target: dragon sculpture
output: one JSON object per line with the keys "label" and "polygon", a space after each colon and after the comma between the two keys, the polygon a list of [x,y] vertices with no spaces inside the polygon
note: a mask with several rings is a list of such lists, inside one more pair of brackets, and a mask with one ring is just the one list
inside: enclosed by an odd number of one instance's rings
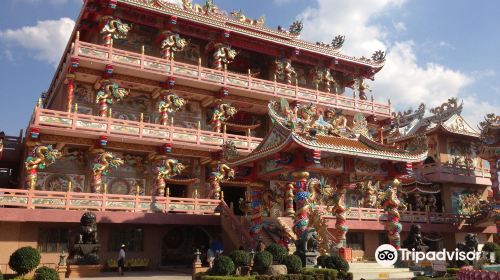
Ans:
{"label": "dragon sculpture", "polygon": [[216,132],[221,132],[222,126],[223,123],[228,121],[231,118],[237,113],[237,109],[234,107],[226,103],[222,103],[217,106],[213,110],[211,118],[210,123],[213,127],[213,131]]}
{"label": "dragon sculpture", "polygon": [[129,31],[133,28],[133,24],[128,24],[124,23],[119,19],[115,18],[111,16],[106,16],[102,18],[104,25],[100,32],[103,36],[103,45],[107,47],[112,46],[112,39],[126,39]]}
{"label": "dragon sculpture", "polygon": [[366,93],[366,91],[371,91],[368,85],[365,83],[363,78],[360,77],[355,79],[354,88],[358,93],[358,95],[359,99],[363,100],[367,100],[368,99]]}
{"label": "dragon sculpture", "polygon": [[214,13],[214,12],[216,8],[213,2],[213,0],[206,0],[205,4],[202,6],[198,4],[193,5],[192,0],[182,0],[182,4],[184,9],[186,10],[190,10],[197,13],[204,13],[209,14]]}
{"label": "dragon sculpture", "polygon": [[100,80],[94,87],[99,90],[96,95],[96,103],[99,104],[99,116],[104,117],[108,117],[109,106],[115,102],[122,101],[125,97],[129,95],[130,91],[123,88],[119,87],[118,83],[107,80]]}
{"label": "dragon sculpture", "polygon": [[382,196],[381,205],[386,210],[388,222],[387,226],[390,243],[398,250],[401,248],[401,241],[400,234],[402,227],[400,220],[399,208],[401,207],[401,203],[397,195],[397,190],[400,185],[399,180],[395,179],[387,188],[384,192]]}
{"label": "dragon sculpture", "polygon": [[336,188],[336,192],[334,192],[332,196],[333,200],[333,206],[331,212],[336,218],[335,228],[336,228],[335,238],[337,244],[343,244],[346,238],[347,231],[348,231],[346,214],[347,210],[345,203],[346,188],[342,185],[338,185]]}
{"label": "dragon sculpture", "polygon": [[167,59],[174,59],[175,52],[180,52],[184,50],[189,43],[189,42],[190,41],[180,37],[180,35],[175,33],[170,33],[172,32],[168,31],[164,33],[165,37],[162,41],[160,45],[162,58]]}
{"label": "dragon sculpture", "polygon": [[169,112],[171,114],[176,112],[182,109],[186,104],[186,100],[180,97],[175,94],[169,94],[167,95],[163,95],[161,100],[158,105],[158,110],[160,114],[160,124],[163,125],[167,125],[168,121],[168,116]]}
{"label": "dragon sculpture", "polygon": [[210,192],[210,197],[213,199],[220,199],[221,188],[220,184],[235,177],[235,171],[227,165],[225,164],[218,164],[216,170],[217,171],[212,172],[210,178],[209,177],[211,191]]}
{"label": "dragon sculpture", "polygon": [[102,151],[96,155],[92,169],[93,173],[91,185],[92,189],[92,192],[97,193],[101,193],[103,184],[102,181],[102,175],[108,175],[110,171],[110,168],[116,168],[124,164],[124,161],[116,156],[116,155],[110,152]]}
{"label": "dragon sculpture", "polygon": [[323,86],[325,90],[330,94],[332,86],[336,84],[336,82],[331,74],[330,69],[326,67],[321,67],[313,70],[312,74],[313,76],[313,83],[317,86],[315,87]]}
{"label": "dragon sculpture", "polygon": [[25,166],[26,176],[25,183],[27,188],[34,190],[36,186],[37,180],[37,173],[38,169],[43,170],[47,166],[55,162],[59,158],[61,157],[61,153],[57,149],[53,149],[51,145],[46,146],[42,145],[34,147],[30,156],[27,157],[25,161]]}
{"label": "dragon sculpture", "polygon": [[316,208],[309,212],[309,224],[315,229],[318,234],[319,252],[322,254],[329,254],[332,243],[332,239],[331,241],[329,237],[331,235],[328,230],[328,225],[326,219],[323,219],[324,212],[317,208]]}
{"label": "dragon sculpture", "polygon": [[227,69],[227,65],[234,61],[239,52],[235,50],[228,46],[221,43],[215,43],[213,46],[214,51],[212,55],[212,68],[218,70],[222,70]]}
{"label": "dragon sculpture", "polygon": [[233,11],[230,13],[234,18],[240,22],[246,23],[252,25],[261,27],[264,26],[265,21],[265,17],[263,15],[258,18],[260,19],[254,20],[256,19],[251,19],[245,16],[242,10],[241,9],[238,11]]}
{"label": "dragon sculpture", "polygon": [[460,109],[461,109],[462,105],[459,106],[458,103],[458,99],[456,98],[449,98],[448,101],[439,106],[430,109],[430,112],[435,115],[437,116],[441,116],[448,115],[445,113],[450,112]]}
{"label": "dragon sculpture", "polygon": [[[312,178],[305,182],[300,182],[301,186],[296,187],[295,197],[296,207],[297,209],[295,215],[294,231],[297,236],[302,236],[303,232],[307,231],[309,224],[309,212],[314,208],[317,191],[321,186],[321,181],[315,178]],[[308,172],[301,172],[303,175]]]}
{"label": "dragon sculpture", "polygon": [[383,51],[379,50],[375,52],[374,52],[371,57],[371,60],[375,62],[380,63],[384,62],[386,58],[386,53]]}
{"label": "dragon sculpture", "polygon": [[376,184],[372,184],[372,180],[365,183],[367,184],[363,184],[362,189],[364,195],[363,200],[363,207],[368,208],[375,208],[377,205],[377,199],[379,191],[379,190]]}
{"label": "dragon sculpture", "polygon": [[167,180],[182,173],[182,171],[186,169],[186,166],[181,163],[177,160],[173,159],[166,159],[168,160],[163,160],[159,167],[158,165],[155,170],[154,188],[154,195],[159,196],[164,196],[166,187],[166,180]]}
{"label": "dragon sculpture", "polygon": [[303,28],[303,22],[298,20],[292,23],[289,28],[289,34],[296,36],[298,36],[300,35]]}
{"label": "dragon sculpture", "polygon": [[288,84],[292,84],[292,76],[297,76],[297,74],[293,66],[292,65],[291,59],[286,58],[282,58],[280,59],[276,59],[274,62],[274,72],[277,77],[281,80],[283,80]]}
{"label": "dragon sculpture", "polygon": [[337,35],[332,41],[331,44],[332,48],[336,49],[340,49],[342,47],[345,40],[345,36],[341,35]]}
{"label": "dragon sculpture", "polygon": [[260,240],[260,235],[263,225],[262,213],[263,207],[263,192],[264,186],[262,183],[254,182],[251,185],[251,210],[250,212],[251,216],[250,221],[251,219],[250,235],[255,238],[253,239]]}
{"label": "dragon sculpture", "polygon": [[267,212],[268,216],[271,216],[271,211],[272,209],[281,199],[280,195],[274,191],[268,188],[262,192],[263,211]]}

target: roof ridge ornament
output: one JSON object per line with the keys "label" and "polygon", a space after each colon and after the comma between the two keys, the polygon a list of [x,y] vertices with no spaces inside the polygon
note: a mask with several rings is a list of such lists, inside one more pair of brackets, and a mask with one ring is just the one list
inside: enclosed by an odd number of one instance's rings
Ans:
{"label": "roof ridge ornament", "polygon": [[434,116],[430,117],[429,120],[431,122],[441,122],[448,119],[450,117],[454,114],[456,114],[460,115],[463,107],[463,101],[459,106],[458,103],[458,99],[454,97],[448,99],[447,102],[442,103],[441,105],[434,108],[430,109],[430,113],[434,114]]}
{"label": "roof ridge ornament", "polygon": [[341,48],[342,48],[343,45],[345,41],[345,35],[336,35],[332,40],[331,44],[332,48],[337,50]]}
{"label": "roof ridge ornament", "polygon": [[303,22],[299,20],[293,21],[289,28],[289,32],[288,33],[295,36],[299,37],[303,28]]}
{"label": "roof ridge ornament", "polygon": [[373,53],[371,57],[371,60],[377,63],[381,63],[385,62],[386,58],[386,52],[381,50],[378,50]]}
{"label": "roof ridge ornament", "polygon": [[425,113],[425,107],[426,107],[424,103],[421,103],[418,108],[418,109],[414,111],[411,109],[409,109],[405,111],[396,112],[392,112],[392,117],[394,118],[394,122],[398,127],[402,127],[407,125],[413,121],[413,120],[417,119],[421,120],[423,117]]}

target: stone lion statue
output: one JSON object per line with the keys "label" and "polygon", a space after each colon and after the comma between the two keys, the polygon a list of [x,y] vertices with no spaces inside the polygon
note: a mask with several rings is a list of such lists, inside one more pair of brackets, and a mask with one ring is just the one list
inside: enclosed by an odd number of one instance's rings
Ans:
{"label": "stone lion statue", "polygon": [[478,242],[477,235],[472,233],[467,233],[464,239],[465,242],[461,242],[457,243],[457,247],[459,251],[470,252],[474,251],[478,251]]}
{"label": "stone lion statue", "polygon": [[301,236],[297,241],[297,251],[302,253],[309,252],[317,252],[319,249],[319,240],[318,242],[319,237],[317,231],[313,228],[309,228],[303,232]]}
{"label": "stone lion statue", "polygon": [[417,224],[412,224],[410,230],[409,234],[407,238],[403,243],[403,247],[409,250],[415,249],[415,251],[423,251],[423,252],[427,251],[428,247],[423,241],[421,231],[421,226]]}
{"label": "stone lion statue", "polygon": [[82,216],[80,220],[80,229],[79,238],[77,242],[77,244],[96,244],[98,243],[97,232],[97,228],[96,217],[94,213],[90,212],[85,212]]}

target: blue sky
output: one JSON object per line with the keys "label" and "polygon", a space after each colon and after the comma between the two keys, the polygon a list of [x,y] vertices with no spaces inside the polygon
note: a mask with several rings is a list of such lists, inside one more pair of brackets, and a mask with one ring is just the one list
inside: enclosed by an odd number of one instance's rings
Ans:
{"label": "blue sky", "polygon": [[[278,25],[287,26],[296,18],[304,21],[303,39],[328,42],[337,34],[347,35],[343,53],[357,56],[369,56],[375,51],[380,49],[388,51],[386,65],[370,85],[376,101],[385,102],[389,97],[397,110],[415,107],[421,102],[425,102],[429,107],[436,106],[454,96],[464,100],[464,115],[474,126],[488,112],[500,113],[500,59],[498,55],[500,48],[500,16],[500,1],[430,0],[263,0],[215,0],[217,5],[228,11],[241,8],[251,17],[257,18],[263,13],[266,17],[266,25],[274,28]],[[9,134],[17,134],[19,129],[26,127],[30,115],[40,93],[48,88],[59,59],[82,3],[80,0],[3,0],[0,12],[0,131],[4,130]]]}

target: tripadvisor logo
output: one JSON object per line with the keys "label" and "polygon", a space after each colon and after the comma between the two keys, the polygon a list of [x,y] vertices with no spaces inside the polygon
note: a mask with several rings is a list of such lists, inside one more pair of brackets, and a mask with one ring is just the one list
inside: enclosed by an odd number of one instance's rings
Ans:
{"label": "tripadvisor logo", "polygon": [[[424,252],[412,250],[402,249],[398,251],[395,247],[389,244],[383,244],[376,249],[375,256],[376,262],[382,266],[389,266],[393,265],[397,262],[398,258],[402,261],[413,261],[416,263],[426,260],[427,261],[476,261],[480,259],[483,254],[479,251],[474,251],[466,252],[456,249],[452,251],[448,251],[444,249],[439,251],[432,251]],[[489,258],[494,260],[494,254],[490,254]]]}

